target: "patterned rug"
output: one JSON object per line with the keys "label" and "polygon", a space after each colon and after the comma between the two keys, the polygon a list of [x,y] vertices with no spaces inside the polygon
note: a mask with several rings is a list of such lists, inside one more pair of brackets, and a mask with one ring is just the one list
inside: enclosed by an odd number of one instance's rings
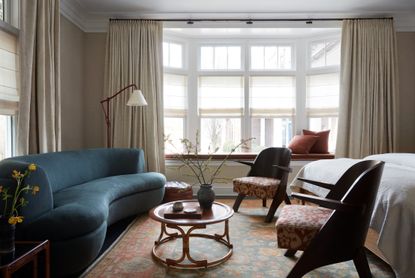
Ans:
{"label": "patterned rug", "polygon": [[[151,254],[152,247],[160,232],[160,223],[151,219],[146,215],[139,216],[123,236],[107,253],[103,255],[91,269],[85,273],[86,277],[219,277],[285,277],[293,266],[296,259],[287,258],[283,255],[285,250],[277,248],[275,229],[275,223],[263,223],[267,210],[261,207],[261,201],[253,200],[245,200],[242,204],[240,209],[229,221],[231,241],[234,247],[232,257],[227,261],[212,268],[196,270],[185,270],[169,269],[164,266],[153,261]],[[191,238],[190,243],[190,253],[196,260],[205,257],[213,259],[226,253],[226,248],[213,240],[207,239]],[[358,277],[352,261],[319,268],[309,273],[305,277],[334,277],[338,278],[347,277]],[[373,277],[395,277],[389,266],[368,251],[368,257]],[[159,252],[164,256],[175,258],[179,258],[181,254],[181,239],[168,242]],[[205,231],[209,233],[223,233],[223,223],[211,225]],[[233,205],[233,200],[218,200],[229,205]],[[302,253],[298,251],[296,258]]]}

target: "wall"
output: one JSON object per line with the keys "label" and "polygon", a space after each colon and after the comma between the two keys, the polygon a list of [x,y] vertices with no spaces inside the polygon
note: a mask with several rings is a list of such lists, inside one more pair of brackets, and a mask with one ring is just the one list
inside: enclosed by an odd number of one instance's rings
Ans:
{"label": "wall", "polygon": [[61,92],[62,114],[62,150],[80,149],[84,147],[84,133],[83,129],[84,113],[83,105],[84,101],[83,86],[84,78],[86,78],[84,74],[84,44],[85,36],[84,32],[61,15],[61,31],[60,35],[61,51]]}
{"label": "wall", "polygon": [[415,32],[402,32],[397,34],[398,55],[399,69],[399,81],[400,95],[399,100],[400,100],[398,113],[399,117],[399,152],[415,152],[415,50]]}
{"label": "wall", "polygon": [[85,40],[84,49],[85,53],[84,66],[85,77],[83,86],[84,100],[84,124],[83,128],[84,138],[84,147],[87,148],[105,147],[105,125],[103,112],[99,101],[103,98],[104,81],[105,61],[106,37],[106,33],[85,33]]}

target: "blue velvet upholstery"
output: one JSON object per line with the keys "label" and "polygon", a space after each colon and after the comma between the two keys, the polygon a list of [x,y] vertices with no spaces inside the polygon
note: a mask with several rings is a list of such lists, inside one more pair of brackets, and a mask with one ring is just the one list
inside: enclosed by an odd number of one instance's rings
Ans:
{"label": "blue velvet upholstery", "polygon": [[164,192],[165,177],[159,173],[148,173],[144,171],[144,155],[142,150],[136,149],[92,149],[88,150],[60,152],[10,158],[0,162],[0,182],[10,183],[12,169],[24,170],[29,163],[35,163],[38,169],[26,179],[28,184],[39,185],[41,189],[38,195],[34,196],[27,195],[30,204],[22,210],[25,220],[18,228],[20,237],[24,239],[37,240],[47,239],[51,240],[52,252],[52,268],[54,276],[63,276],[79,272],[94,260],[102,246],[105,236],[107,226],[123,218],[144,212],[160,203],[163,198]]}

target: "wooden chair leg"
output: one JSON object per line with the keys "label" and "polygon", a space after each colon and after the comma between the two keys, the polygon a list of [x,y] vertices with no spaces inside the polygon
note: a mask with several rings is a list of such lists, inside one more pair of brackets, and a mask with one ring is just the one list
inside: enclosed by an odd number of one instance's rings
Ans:
{"label": "wooden chair leg", "polygon": [[[281,197],[277,196],[275,196],[270,207],[267,215],[265,219],[265,222],[270,223],[272,220],[274,216],[276,211],[281,203],[283,201]],[[276,195],[278,195],[277,193]]]}
{"label": "wooden chair leg", "polygon": [[285,253],[284,256],[288,257],[292,257],[296,254],[297,250],[292,249],[288,249]]}
{"label": "wooden chair leg", "polygon": [[353,260],[354,263],[360,278],[371,278],[372,276],[369,266],[364,248],[361,248],[356,255]]}
{"label": "wooden chair leg", "polygon": [[239,193],[237,197],[233,206],[233,208],[234,212],[238,212],[239,207],[242,201],[245,197],[245,195],[240,193]]}
{"label": "wooden chair leg", "polygon": [[290,205],[291,203],[289,196],[286,194],[285,195],[285,199],[284,200],[287,205]]}
{"label": "wooden chair leg", "polygon": [[266,204],[267,200],[268,199],[264,198],[262,200],[262,206],[265,207],[266,207]]}

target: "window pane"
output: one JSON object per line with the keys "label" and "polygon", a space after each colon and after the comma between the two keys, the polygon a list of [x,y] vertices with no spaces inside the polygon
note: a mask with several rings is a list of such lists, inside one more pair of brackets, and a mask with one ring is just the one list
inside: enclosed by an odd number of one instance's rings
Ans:
{"label": "window pane", "polygon": [[251,142],[251,152],[258,152],[265,148],[270,147],[278,147],[287,146],[292,137],[292,122],[291,118],[253,118],[251,122],[251,135],[256,139]]}
{"label": "window pane", "polygon": [[187,100],[187,77],[183,75],[164,74],[164,108],[166,116],[186,116]]}
{"label": "window pane", "polygon": [[228,47],[228,69],[241,69],[241,48],[239,47]]}
{"label": "window pane", "polygon": [[201,47],[201,69],[213,69],[213,47]]}
{"label": "window pane", "polygon": [[[241,137],[241,120],[238,118],[201,118],[201,151],[206,153],[213,152],[218,149],[217,153],[227,153],[238,144],[240,143]],[[242,152],[239,148],[236,152]]]}
{"label": "window pane", "polygon": [[335,150],[337,135],[338,118],[336,117],[313,117],[309,119],[309,129],[315,131],[330,130],[329,139],[329,150],[330,152],[334,152]]}
{"label": "window pane", "polygon": [[326,109],[333,108],[337,109],[339,105],[339,73],[333,73],[331,74],[327,74],[311,75],[307,77],[307,108],[311,109]]}
{"label": "window pane", "polygon": [[168,65],[169,67],[169,43],[163,42],[163,66],[167,67]]}
{"label": "window pane", "polygon": [[256,76],[250,78],[250,97],[251,115],[256,116],[291,116],[294,114],[295,104],[295,77],[287,76]]}
{"label": "window pane", "polygon": [[241,115],[243,107],[243,77],[239,76],[203,76],[199,78],[199,111],[200,115]]}
{"label": "window pane", "polygon": [[291,69],[293,68],[292,63],[292,47],[284,46],[286,47],[279,47],[278,50],[278,54],[279,68],[282,69]]}
{"label": "window pane", "polygon": [[241,69],[241,46],[201,46],[200,68],[203,70],[230,70]]}
{"label": "window pane", "polygon": [[227,48],[225,47],[215,47],[215,57],[214,55],[215,61],[215,69],[226,69],[227,67]]}
{"label": "window pane", "polygon": [[277,47],[265,47],[264,59],[265,63],[265,69],[277,69],[278,67],[278,60],[277,51]]}
{"label": "window pane", "polygon": [[251,69],[257,70],[258,69],[264,69],[264,47],[257,46],[253,46],[252,48],[251,46],[251,57],[250,61]]}
{"label": "window pane", "polygon": [[183,49],[182,45],[173,43],[170,43],[169,62],[169,66],[175,68],[182,68],[182,59],[183,61],[182,54]]}
{"label": "window pane", "polygon": [[183,45],[177,43],[163,42],[163,66],[166,67],[179,68],[183,68]]}
{"label": "window pane", "polygon": [[0,0],[0,20],[4,20],[4,4],[3,0]]}
{"label": "window pane", "polygon": [[179,153],[183,152],[183,146],[180,141],[184,138],[184,118],[177,118],[165,117],[164,120],[164,134],[168,139],[165,143],[165,152],[168,153]]}
{"label": "window pane", "polygon": [[250,49],[250,59],[251,69],[256,70],[275,70],[292,69],[292,46],[252,46]]}
{"label": "window pane", "polygon": [[325,66],[325,50],[324,52],[325,47],[325,43],[323,42],[321,43],[312,43],[311,46],[311,67],[313,68],[317,67],[321,67]]}
{"label": "window pane", "polygon": [[312,68],[329,66],[333,66],[340,65],[340,42],[337,38],[336,40],[329,40],[311,43],[311,66]]}
{"label": "window pane", "polygon": [[327,66],[340,65],[340,41],[338,40],[334,40],[336,41],[331,41],[327,43],[326,48],[326,64]]}
{"label": "window pane", "polygon": [[12,146],[11,141],[12,137],[11,135],[12,131],[11,120],[11,116],[1,115],[0,116],[0,160],[11,156],[12,152]]}

